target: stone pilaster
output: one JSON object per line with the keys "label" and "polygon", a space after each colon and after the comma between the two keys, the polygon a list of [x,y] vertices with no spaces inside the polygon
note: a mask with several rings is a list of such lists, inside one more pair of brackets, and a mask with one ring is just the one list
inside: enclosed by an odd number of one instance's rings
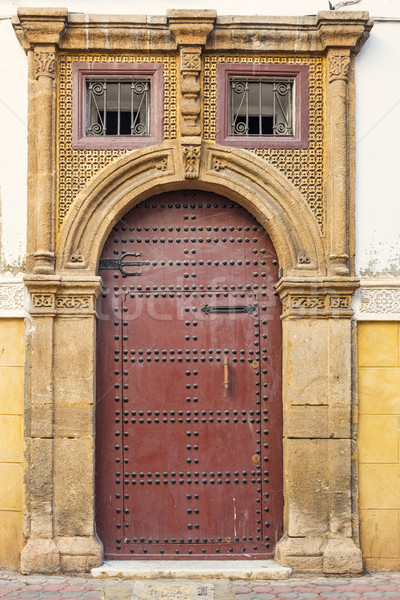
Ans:
{"label": "stone pilaster", "polygon": [[[103,550],[94,533],[94,509],[92,498],[94,471],[94,458],[93,409],[94,404],[95,300],[100,288],[98,277],[71,279],[41,275],[32,275],[25,282],[30,294],[30,311],[28,333],[26,389],[27,389],[25,422],[26,458],[27,466],[26,479],[25,534],[26,543],[21,554],[21,569],[23,573],[69,571],[96,566],[101,560]],[[79,454],[79,461],[65,458]],[[89,498],[87,507],[81,504]],[[82,478],[82,467],[87,475]],[[70,496],[65,503],[65,493]]]}
{"label": "stone pilaster", "polygon": [[184,10],[171,10],[166,12],[170,30],[174,34],[177,46],[180,52],[180,76],[179,80],[180,96],[180,110],[179,129],[182,147],[182,160],[185,179],[198,179],[200,166],[202,133],[201,112],[202,108],[201,93],[202,51],[206,43],[208,36],[213,29],[216,18],[216,12],[211,10],[188,11]]}
{"label": "stone pilaster", "polygon": [[327,217],[329,264],[329,274],[334,275],[346,276],[350,274],[349,216],[349,153],[348,92],[348,75],[350,64],[350,50],[336,48],[328,50],[327,55],[327,163]]}
{"label": "stone pilaster", "polygon": [[353,541],[351,492],[352,470],[351,446],[352,438],[351,417],[352,395],[351,340],[351,297],[359,283],[356,279],[332,278],[311,278],[302,282],[293,278],[281,280],[276,288],[283,302],[283,411],[284,433],[285,536],[277,545],[276,556],[280,563],[301,571],[322,571],[330,573],[360,572],[362,568],[361,551]]}
{"label": "stone pilaster", "polygon": [[64,9],[20,9],[18,13],[20,32],[24,46],[28,53],[30,69],[29,77],[30,81],[29,136],[28,192],[30,209],[28,211],[28,228],[33,230],[33,244],[28,243],[28,258],[29,268],[35,273],[50,274],[54,272],[55,235],[54,229],[55,187],[55,176],[56,84],[55,86],[58,42],[65,28],[68,12]]}

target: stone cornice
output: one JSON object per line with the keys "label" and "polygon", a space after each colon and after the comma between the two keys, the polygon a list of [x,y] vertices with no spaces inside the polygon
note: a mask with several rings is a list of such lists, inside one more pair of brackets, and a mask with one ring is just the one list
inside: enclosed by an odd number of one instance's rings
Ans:
{"label": "stone cornice", "polygon": [[38,45],[49,45],[58,44],[60,37],[66,26],[68,15],[67,9],[61,8],[22,8],[18,10],[18,17],[13,17],[12,22],[18,37],[25,50],[32,48]]}
{"label": "stone cornice", "polygon": [[109,50],[130,50],[137,51],[176,50],[179,45],[205,45],[206,50],[231,50],[233,46],[240,51],[303,52],[323,52],[328,48],[341,47],[357,52],[368,37],[372,24],[367,12],[349,12],[323,11],[312,17],[271,17],[223,16],[216,18],[215,11],[168,10],[166,17],[68,14],[66,9],[18,9],[18,17],[13,18],[13,25],[25,49],[37,44],[58,43],[60,49],[70,49],[89,50],[104,49],[106,43]]}

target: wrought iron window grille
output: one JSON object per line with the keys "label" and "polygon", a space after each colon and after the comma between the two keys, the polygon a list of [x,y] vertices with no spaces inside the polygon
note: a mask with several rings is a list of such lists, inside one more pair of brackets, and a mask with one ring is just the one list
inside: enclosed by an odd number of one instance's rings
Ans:
{"label": "wrought iron window grille", "polygon": [[150,135],[150,104],[151,82],[150,78],[134,78],[108,78],[104,79],[94,78],[86,78],[86,85],[85,136],[133,136],[144,137]]}
{"label": "wrought iron window grille", "polygon": [[294,108],[295,78],[252,77],[230,77],[230,94],[229,135],[233,136],[254,137],[293,137],[295,128],[294,117]]}

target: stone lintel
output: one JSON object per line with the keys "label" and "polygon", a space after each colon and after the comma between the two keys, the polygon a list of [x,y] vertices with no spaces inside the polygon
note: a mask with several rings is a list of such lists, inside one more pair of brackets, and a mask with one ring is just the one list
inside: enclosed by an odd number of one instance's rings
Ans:
{"label": "stone lintel", "polygon": [[344,278],[338,277],[314,278],[308,278],[302,279],[289,277],[283,278],[274,286],[281,299],[283,307],[282,318],[310,318],[351,318],[353,314],[351,306],[352,295],[359,286],[359,280],[355,278]]}

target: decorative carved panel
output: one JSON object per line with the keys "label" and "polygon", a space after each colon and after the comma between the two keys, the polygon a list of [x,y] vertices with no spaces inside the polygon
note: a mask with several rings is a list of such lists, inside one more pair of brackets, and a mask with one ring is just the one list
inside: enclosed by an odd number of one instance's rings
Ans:
{"label": "decorative carved panel", "polygon": [[61,53],[59,57],[59,75],[58,116],[57,120],[58,126],[57,139],[58,143],[57,164],[58,186],[57,223],[59,231],[72,202],[80,191],[98,171],[126,152],[126,150],[72,150],[71,142],[72,130],[72,64],[77,61],[99,63],[121,62],[132,63],[163,63],[164,73],[164,139],[175,139],[177,135],[177,85],[178,57],[165,55],[96,54],[84,54],[73,55]]}
{"label": "decorative carved panel", "polygon": [[213,56],[209,55],[204,57],[204,103],[203,107],[204,123],[204,140],[215,141],[216,132],[217,63],[221,62],[232,63],[247,63],[264,64],[268,63],[297,64],[306,64],[309,68],[309,145],[307,150],[277,149],[256,149],[250,150],[277,168],[299,189],[306,199],[318,223],[322,234],[324,230],[324,210],[323,191],[324,169],[324,59],[320,57],[257,56],[229,55]]}

